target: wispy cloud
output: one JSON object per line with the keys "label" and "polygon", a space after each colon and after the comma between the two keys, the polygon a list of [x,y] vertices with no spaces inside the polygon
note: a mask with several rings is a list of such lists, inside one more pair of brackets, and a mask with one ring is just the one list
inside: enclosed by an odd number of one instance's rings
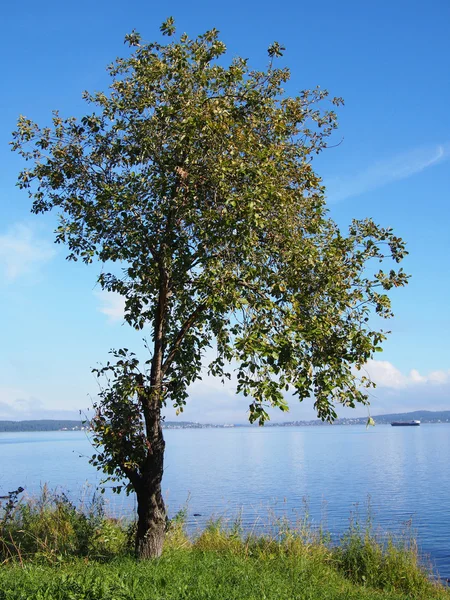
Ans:
{"label": "wispy cloud", "polygon": [[34,419],[80,419],[79,411],[74,409],[73,410],[61,408],[50,408],[44,404],[44,402],[34,395],[23,389],[6,387],[0,387],[0,420],[12,420],[16,421]]}
{"label": "wispy cloud", "polygon": [[50,260],[56,253],[54,246],[49,242],[38,237],[32,227],[23,223],[17,223],[12,226],[4,233],[0,235],[0,270],[7,281],[13,281],[23,276],[35,272],[44,263]]}
{"label": "wispy cloud", "polygon": [[93,292],[100,302],[99,311],[108,316],[108,320],[111,322],[119,321],[124,319],[125,303],[125,298],[117,293],[101,290],[99,291]]}
{"label": "wispy cloud", "polygon": [[329,202],[334,203],[383,187],[392,182],[408,178],[434,165],[450,159],[450,141],[439,145],[422,147],[391,157],[386,160],[380,161],[357,173],[345,175],[344,177],[331,179],[326,186],[328,191],[327,195]]}

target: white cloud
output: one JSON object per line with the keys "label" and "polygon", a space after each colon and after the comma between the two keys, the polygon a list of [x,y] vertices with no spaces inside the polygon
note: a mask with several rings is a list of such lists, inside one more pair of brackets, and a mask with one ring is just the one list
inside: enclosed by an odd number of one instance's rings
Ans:
{"label": "white cloud", "polygon": [[365,367],[372,380],[376,383],[378,387],[385,388],[389,388],[397,390],[419,385],[444,385],[450,382],[450,370],[438,371],[434,371],[426,375],[420,374],[416,369],[412,369],[408,374],[404,374],[388,361],[370,360]]}
{"label": "white cloud", "polygon": [[109,322],[115,322],[124,319],[125,303],[125,298],[118,293],[103,290],[95,292],[95,296],[99,299],[100,303],[99,311],[108,316]]}
{"label": "white cloud", "polygon": [[416,369],[412,369],[410,372],[410,379],[413,384],[416,383],[424,383],[428,382],[426,377],[421,375]]}
{"label": "white cloud", "polygon": [[28,274],[33,273],[44,263],[51,259],[56,253],[54,246],[46,240],[39,239],[36,235],[33,228],[23,223],[16,223],[7,230],[6,233],[0,234],[0,269],[7,281],[11,281]]}
{"label": "white cloud", "polygon": [[380,161],[358,173],[330,180],[327,185],[329,202],[337,202],[352,197],[357,196],[384,186],[392,182],[408,178],[436,164],[450,159],[450,142],[433,146],[421,147],[392,157],[386,160]]}

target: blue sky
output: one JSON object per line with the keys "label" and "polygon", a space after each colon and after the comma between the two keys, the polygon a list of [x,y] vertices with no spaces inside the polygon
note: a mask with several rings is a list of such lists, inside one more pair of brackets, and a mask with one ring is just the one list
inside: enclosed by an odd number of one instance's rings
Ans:
{"label": "blue sky", "polygon": [[[315,166],[327,186],[331,215],[344,228],[352,218],[370,216],[407,240],[410,254],[403,266],[412,276],[408,287],[393,294],[396,317],[384,326],[393,331],[383,351],[367,368],[378,384],[372,399],[372,414],[415,409],[450,409],[450,265],[449,207],[450,177],[450,79],[448,75],[450,4],[445,0],[363,2],[359,1],[283,2],[167,2],[154,4],[138,0],[128,3],[114,1],[36,2],[8,3],[2,10],[0,45],[3,58],[0,123],[0,304],[3,343],[0,352],[0,419],[76,416],[77,409],[87,407],[97,388],[89,368],[106,359],[110,347],[138,347],[141,336],[122,323],[120,299],[108,297],[95,286],[97,268],[66,262],[63,247],[53,245],[54,216],[38,217],[30,214],[28,196],[14,187],[21,160],[10,152],[8,143],[18,115],[23,114],[45,125],[53,108],[65,115],[82,115],[81,91],[106,89],[109,80],[104,66],[124,52],[123,36],[135,27],[147,41],[158,37],[161,21],[173,14],[178,29],[193,36],[213,26],[219,29],[231,55],[245,55],[254,66],[265,66],[267,46],[276,39],[287,48],[281,63],[290,67],[293,75],[287,91],[293,93],[318,85],[345,99],[345,107],[339,111],[340,127],[334,141],[342,143],[320,155]],[[205,422],[245,422],[247,402],[207,377],[193,386],[190,403],[183,418]],[[290,419],[313,417],[311,404],[293,401]],[[273,420],[286,419],[285,415],[273,413]],[[351,414],[365,415],[364,408]]]}

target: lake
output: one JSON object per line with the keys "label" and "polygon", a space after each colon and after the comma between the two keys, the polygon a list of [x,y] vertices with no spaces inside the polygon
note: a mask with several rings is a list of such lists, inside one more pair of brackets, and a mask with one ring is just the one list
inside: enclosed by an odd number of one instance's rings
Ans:
{"label": "lake", "polygon": [[[421,550],[429,556],[442,577],[450,579],[450,424],[424,424],[419,427],[402,428],[380,425],[367,430],[360,426],[265,428],[181,429],[164,431],[167,444],[163,488],[170,515],[174,514],[188,502],[188,524],[191,531],[202,527],[211,516],[233,520],[240,512],[243,528],[262,531],[273,517],[286,517],[293,523],[307,511],[313,526],[323,523],[335,538],[349,526],[349,518],[357,512],[364,521],[370,498],[371,514],[375,527],[398,534],[412,521]],[[93,451],[85,432],[45,432],[39,433],[0,433],[0,496],[22,485],[30,495],[38,493],[42,483],[64,491],[77,503],[86,494],[90,496],[102,477],[87,461]],[[114,515],[130,515],[135,508],[133,497],[116,496],[106,491],[107,510]]]}

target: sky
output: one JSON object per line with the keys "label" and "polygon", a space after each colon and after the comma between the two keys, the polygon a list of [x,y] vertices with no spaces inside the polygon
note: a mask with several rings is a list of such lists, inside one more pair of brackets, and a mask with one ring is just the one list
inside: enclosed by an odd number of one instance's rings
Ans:
{"label": "sky", "polygon": [[[170,15],[174,16],[178,31],[194,36],[213,27],[218,28],[231,56],[245,56],[257,68],[266,65],[266,49],[275,39],[287,48],[279,66],[289,66],[292,76],[286,92],[293,94],[319,85],[345,100],[345,107],[338,110],[340,125],[332,147],[317,158],[314,166],[326,185],[330,214],[344,229],[353,218],[371,217],[382,226],[390,226],[407,241],[409,254],[402,267],[411,275],[409,286],[392,294],[395,317],[383,327],[392,331],[382,353],[366,367],[378,387],[371,394],[371,414],[417,410],[450,410],[450,233],[450,129],[449,26],[450,4],[447,0],[380,0],[371,4],[357,0],[302,2],[291,0],[276,4],[265,0],[218,3],[195,0],[159,2],[77,1],[37,3],[25,0],[2,7],[0,45],[3,58],[0,112],[0,306],[2,341],[0,349],[0,419],[75,418],[90,405],[99,388],[90,368],[106,361],[110,347],[140,347],[142,337],[124,324],[122,299],[104,293],[96,284],[98,267],[66,262],[64,248],[53,243],[54,215],[31,216],[28,195],[14,186],[23,164],[8,146],[19,113],[45,125],[56,108],[65,116],[81,116],[86,108],[80,96],[83,90],[105,90],[110,82],[104,67],[126,51],[122,38],[135,27],[148,42],[159,38],[159,25]],[[183,419],[207,423],[246,422],[248,401],[235,395],[232,382],[227,387],[207,376],[193,385]],[[311,402],[292,399],[290,414],[271,412],[272,421],[315,418]],[[344,416],[365,416],[368,409],[361,407],[351,412],[337,411]]]}

